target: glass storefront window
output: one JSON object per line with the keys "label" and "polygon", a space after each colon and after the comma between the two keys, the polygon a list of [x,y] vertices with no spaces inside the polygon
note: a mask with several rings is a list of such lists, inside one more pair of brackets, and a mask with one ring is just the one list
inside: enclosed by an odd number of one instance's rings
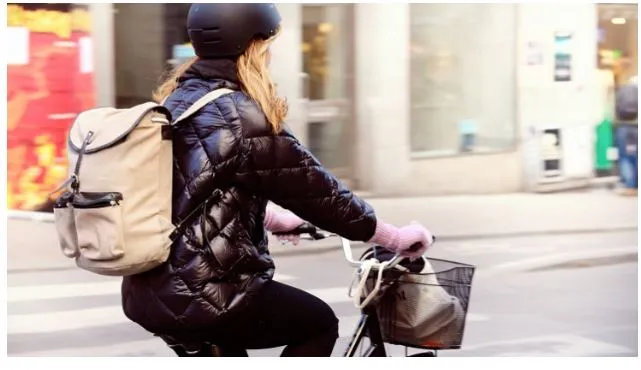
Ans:
{"label": "glass storefront window", "polygon": [[311,150],[325,166],[329,167],[340,176],[348,175],[351,158],[350,146],[353,121],[352,103],[353,91],[353,28],[353,4],[334,4],[310,5],[304,4],[302,8],[302,27],[303,97],[307,100],[306,111],[309,146]]}
{"label": "glass storefront window", "polygon": [[598,4],[598,64],[600,69],[608,70],[612,71],[616,85],[624,84],[628,82],[638,74],[638,4]]}
{"label": "glass storefront window", "polygon": [[513,148],[515,143],[516,111],[516,4],[410,4],[411,50],[411,147],[413,152],[421,152],[430,155],[450,155],[467,152],[487,152]]}

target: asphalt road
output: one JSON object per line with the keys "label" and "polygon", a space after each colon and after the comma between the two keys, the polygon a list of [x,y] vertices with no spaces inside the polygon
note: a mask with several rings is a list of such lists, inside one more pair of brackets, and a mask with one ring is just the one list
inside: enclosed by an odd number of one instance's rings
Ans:
{"label": "asphalt road", "polygon": [[[638,298],[637,232],[545,236],[437,243],[429,255],[478,265],[474,284],[463,350],[439,352],[439,356],[638,356]],[[7,343],[9,356],[174,356],[162,342],[127,320],[120,310],[119,279],[96,276],[76,269],[44,269],[8,272],[8,332]],[[277,279],[307,290],[326,300],[333,308],[341,321],[340,338],[336,346],[335,355],[341,354],[358,319],[358,313],[347,296],[347,287],[351,279],[352,270],[345,262],[341,251],[335,250],[317,254],[277,257]],[[253,356],[278,356],[279,348],[249,352]],[[402,354],[402,348],[390,347],[392,355]]]}

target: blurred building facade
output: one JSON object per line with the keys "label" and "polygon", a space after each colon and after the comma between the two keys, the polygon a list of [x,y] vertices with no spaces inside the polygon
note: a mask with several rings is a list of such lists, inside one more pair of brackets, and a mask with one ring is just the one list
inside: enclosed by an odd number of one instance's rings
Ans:
{"label": "blurred building facade", "polygon": [[95,88],[93,76],[91,16],[87,6],[82,4],[46,3],[11,4],[7,5],[6,49],[7,61],[7,200],[9,209],[38,209],[56,187],[66,179],[66,134],[77,113],[95,106]]}
{"label": "blurred building facade", "polygon": [[[594,176],[594,129],[607,106],[607,88],[630,75],[636,75],[637,55],[637,5],[551,4],[378,4],[278,4],[283,18],[283,32],[274,45],[271,69],[279,90],[290,101],[289,125],[318,158],[354,188],[379,195],[418,195],[536,191],[552,186],[573,186]],[[99,105],[127,106],[148,100],[151,92],[168,66],[189,54],[184,46],[188,41],[184,28],[188,4],[92,4],[96,97]],[[604,82],[601,71],[606,70],[611,78]]]}

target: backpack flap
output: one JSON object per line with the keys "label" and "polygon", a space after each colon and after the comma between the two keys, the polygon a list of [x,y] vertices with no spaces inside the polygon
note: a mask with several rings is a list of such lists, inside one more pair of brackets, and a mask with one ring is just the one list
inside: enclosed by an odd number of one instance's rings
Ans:
{"label": "backpack flap", "polygon": [[94,132],[94,136],[91,141],[87,146],[85,153],[89,154],[104,149],[108,148],[125,139],[140,123],[145,116],[152,110],[158,112],[157,117],[151,118],[159,120],[159,123],[164,120],[168,122],[171,116],[170,112],[165,108],[155,103],[150,102],[127,109],[99,108],[90,110],[83,112],[77,117],[70,130],[68,143],[70,149],[79,152],[87,135],[90,131]]}

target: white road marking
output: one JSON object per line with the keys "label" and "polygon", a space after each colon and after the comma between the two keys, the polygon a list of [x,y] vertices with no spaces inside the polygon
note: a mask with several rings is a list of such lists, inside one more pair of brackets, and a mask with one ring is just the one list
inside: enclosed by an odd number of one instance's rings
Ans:
{"label": "white road marking", "polygon": [[608,248],[604,249],[580,251],[576,250],[560,253],[548,254],[536,257],[519,260],[496,265],[480,270],[484,276],[494,275],[508,272],[521,271],[575,260],[595,258],[610,257],[632,253],[638,253],[638,246],[625,246],[627,247]]}
{"label": "white road marking", "polygon": [[[7,303],[16,302],[51,299],[62,298],[85,297],[116,294],[120,294],[121,284],[121,279],[113,278],[115,279],[102,282],[43,285],[11,286],[7,288]],[[288,275],[276,274],[274,279],[282,282],[295,280],[295,277]]]}
{"label": "white road marking", "polygon": [[[116,344],[100,346],[80,347],[75,347],[41,351],[23,352],[16,354],[9,353],[9,356],[34,357],[85,357],[98,356],[102,357],[125,356],[175,356],[172,350],[168,348],[162,340],[158,338],[152,338],[152,339],[124,342]],[[350,337],[352,334],[359,320],[360,316],[355,315],[351,316],[339,316],[339,337]],[[100,311],[95,309],[92,313],[100,316],[93,316],[97,320],[112,320],[116,317],[115,308],[111,308]],[[468,317],[468,322],[472,321],[487,320],[486,316],[470,314]],[[79,319],[77,311],[74,315],[70,314],[66,319],[73,318],[74,321]],[[10,317],[9,334],[12,334],[11,329],[11,319]],[[47,322],[44,324],[51,327],[51,323]],[[102,322],[106,326],[109,324]],[[83,314],[89,314],[89,312]]]}
{"label": "white road marking", "polygon": [[[8,315],[7,320],[7,334],[18,334],[41,333],[97,327],[101,327],[131,322],[124,314],[120,305],[112,305],[103,307],[63,311]],[[347,296],[347,289],[344,287],[321,289],[311,289],[306,291],[322,299],[329,304],[335,303],[348,302],[352,300]],[[108,285],[100,285],[103,292],[108,289]],[[75,297],[79,295],[65,295],[68,297]],[[85,286],[81,289],[88,289]],[[81,293],[87,293],[86,290]]]}
{"label": "white road marking", "polygon": [[122,342],[117,344],[101,346],[85,347],[66,348],[51,350],[24,352],[14,354],[8,353],[9,357],[15,356],[24,357],[115,357],[132,356],[136,355],[141,356],[155,356],[176,357],[175,353],[159,338],[150,339],[137,341]]}
{"label": "white road marking", "polygon": [[[525,357],[553,356],[556,357],[578,357],[602,355],[630,355],[636,350],[622,346],[595,340],[577,335],[567,334],[552,335],[526,338],[522,339],[501,341],[488,342],[478,345],[466,346],[464,350],[482,353],[485,351],[485,356]],[[522,348],[530,348],[533,350],[519,350]]]}
{"label": "white road marking", "polygon": [[[102,327],[130,322],[124,314],[120,305],[111,305],[102,307],[62,311],[7,315],[7,334],[47,333],[57,331],[74,330],[85,328]],[[9,302],[16,302],[22,300],[30,300],[47,294],[50,299],[53,295],[57,298],[63,297],[83,297],[108,293],[118,292],[114,286],[103,283],[97,284],[78,284],[70,290],[56,290],[61,288],[57,286],[27,287],[21,287],[18,291],[9,292]],[[348,295],[346,286],[318,289],[309,289],[305,291],[318,297],[329,304],[343,303],[353,301]],[[358,315],[345,317],[346,322],[341,324],[351,328],[355,326],[358,320]],[[488,317],[469,313],[467,321],[486,321]],[[41,291],[30,289],[38,287]]]}

